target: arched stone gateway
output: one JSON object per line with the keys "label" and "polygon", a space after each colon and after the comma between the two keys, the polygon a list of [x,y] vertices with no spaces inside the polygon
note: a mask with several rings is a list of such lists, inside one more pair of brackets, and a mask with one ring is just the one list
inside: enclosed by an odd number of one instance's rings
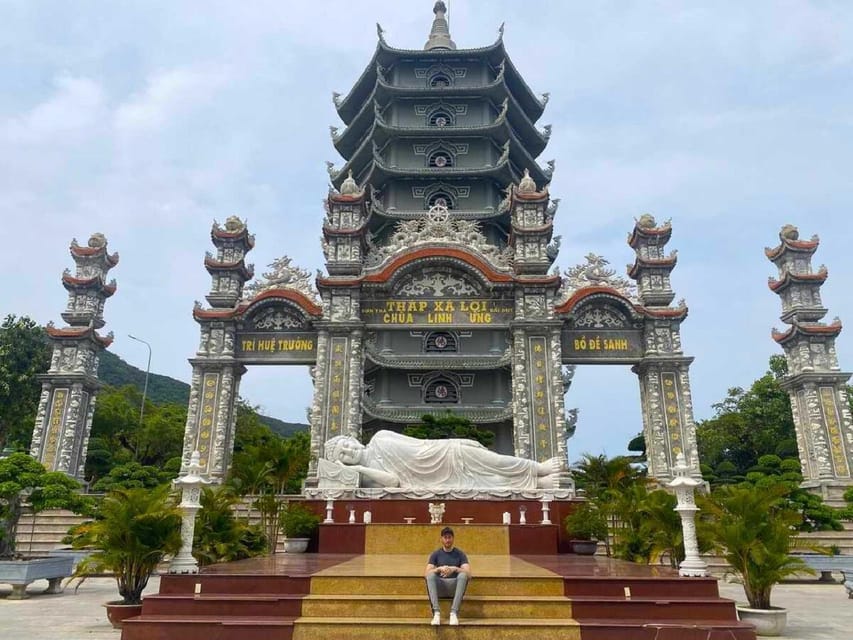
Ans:
{"label": "arched stone gateway", "polygon": [[[314,392],[310,413],[312,458],[305,492],[320,491],[326,482],[357,489],[358,478],[324,466],[324,443],[337,436],[352,436],[366,443],[375,432],[398,432],[427,413],[440,414],[450,410],[495,433],[495,453],[544,464],[553,459],[568,460],[567,440],[575,415],[565,410],[566,366],[583,363],[632,365],[639,378],[651,473],[661,482],[671,479],[675,457],[683,451],[694,476],[699,476],[688,374],[690,360],[681,350],[679,327],[687,312],[683,304],[673,308],[669,278],[676,256],[662,253],[672,229],[641,216],[628,239],[637,256],[627,278],[617,278],[604,259],[593,255],[563,276],[553,269],[562,239],[552,233],[559,202],[548,194],[555,161],[537,162],[551,135],[551,126],[536,127],[548,100],[533,93],[510,60],[501,37],[486,48],[456,49],[448,39],[434,39],[421,51],[389,47],[381,35],[375,54],[347,96],[335,95],[335,107],[346,129],[331,128],[333,144],[347,162],[339,169],[328,163],[332,187],[325,203],[321,242],[327,269],[314,280],[283,257],[259,285],[243,286],[253,275],[242,259],[255,241],[235,217],[211,234],[218,253],[205,261],[213,279],[208,308],[193,312],[202,329],[202,344],[195,360],[184,462],[197,447],[212,479],[226,474],[233,440],[233,404],[244,367],[250,364],[312,364]],[[566,473],[556,488],[570,493],[572,482]]]}

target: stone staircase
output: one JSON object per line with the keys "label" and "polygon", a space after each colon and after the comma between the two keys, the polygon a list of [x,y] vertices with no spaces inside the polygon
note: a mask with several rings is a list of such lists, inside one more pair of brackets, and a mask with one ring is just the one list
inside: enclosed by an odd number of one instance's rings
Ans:
{"label": "stone staircase", "polygon": [[22,516],[19,522],[16,539],[16,548],[19,554],[29,557],[42,557],[46,556],[55,549],[68,546],[62,543],[62,539],[66,536],[70,527],[82,523],[87,518],[65,510],[46,510],[34,516],[30,514]]}
{"label": "stone staircase", "polygon": [[364,554],[283,554],[209,567],[200,575],[162,576],[159,594],[145,598],[142,615],[125,623],[121,640],[316,640],[329,638],[431,640],[449,637],[471,640],[604,640],[720,638],[754,640],[752,628],[736,621],[733,603],[719,597],[715,579],[683,579],[671,572],[598,557],[589,559],[567,554],[511,555],[510,527],[499,525],[454,525],[457,545],[468,553],[474,574],[460,612],[460,626],[447,626],[449,601],[441,601],[443,624],[433,628],[423,577],[426,555],[438,545],[437,525],[373,524],[363,528],[352,525],[351,532],[364,531]]}

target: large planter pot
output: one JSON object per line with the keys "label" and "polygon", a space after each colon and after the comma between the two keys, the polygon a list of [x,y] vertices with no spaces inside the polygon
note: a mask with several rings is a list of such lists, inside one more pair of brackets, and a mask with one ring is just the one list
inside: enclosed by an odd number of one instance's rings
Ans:
{"label": "large planter pot", "polygon": [[308,544],[310,540],[309,538],[285,538],[283,542],[285,553],[304,553],[307,549]]}
{"label": "large planter pot", "polygon": [[584,555],[591,556],[595,554],[598,546],[598,541],[594,540],[570,540],[572,552],[578,555]]}
{"label": "large planter pot", "polygon": [[123,604],[119,601],[105,603],[103,606],[106,608],[108,619],[114,628],[120,629],[124,620],[133,617],[141,615],[142,609],[142,604]]}
{"label": "large planter pot", "polygon": [[769,609],[754,609],[738,604],[736,608],[740,620],[752,624],[756,627],[756,635],[763,636],[777,636],[781,635],[785,628],[787,623],[787,610],[780,607],[772,607]]}

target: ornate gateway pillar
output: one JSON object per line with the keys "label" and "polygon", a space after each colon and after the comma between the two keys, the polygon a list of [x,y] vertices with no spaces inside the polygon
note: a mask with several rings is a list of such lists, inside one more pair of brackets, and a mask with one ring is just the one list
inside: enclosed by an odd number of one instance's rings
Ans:
{"label": "ornate gateway pillar", "polygon": [[254,275],[253,265],[245,265],[244,256],[254,247],[254,237],[249,234],[245,224],[236,217],[229,217],[224,226],[214,223],[211,232],[211,239],[217,251],[216,256],[207,252],[204,263],[212,279],[210,293],[206,296],[211,308],[205,310],[197,301],[192,315],[201,326],[201,338],[196,357],[190,360],[193,370],[183,450],[181,475],[187,475],[193,451],[200,452],[199,464],[204,476],[216,482],[223,481],[229,467],[233,446],[235,415],[234,405],[238,395],[240,379],[246,369],[235,358],[236,322],[235,318],[237,305],[242,296],[244,283]]}
{"label": "ornate gateway pillar", "polygon": [[41,376],[42,390],[31,446],[31,455],[52,471],[61,471],[79,480],[83,479],[86,456],[97,392],[100,387],[97,377],[100,352],[112,343],[112,333],[103,338],[95,330],[104,326],[103,311],[105,300],[116,292],[116,281],[106,282],[107,272],[119,262],[118,254],[107,253],[107,240],[101,233],[91,235],[87,247],[82,247],[73,239],[69,250],[77,266],[74,277],[67,269],[63,275],[62,281],[69,294],[67,309],[61,314],[68,326],[61,329],[55,328],[52,323],[47,326],[47,334],[54,348],[49,371]]}
{"label": "ornate gateway pillar", "polygon": [[687,317],[687,309],[682,300],[677,308],[669,306],[674,297],[670,284],[670,274],[676,263],[676,251],[665,256],[664,248],[671,236],[671,226],[668,221],[659,227],[651,215],[645,214],[638,220],[628,240],[636,255],[634,264],[629,267],[628,275],[637,282],[637,295],[647,317],[643,331],[644,351],[643,357],[633,369],[639,378],[649,475],[663,483],[672,480],[678,454],[683,453],[691,477],[701,479],[689,379],[689,366],[693,359],[683,354],[680,336],[680,323]]}
{"label": "ornate gateway pillar", "polygon": [[765,249],[766,256],[778,267],[779,279],[769,279],[769,288],[781,297],[783,311],[781,320],[791,326],[785,333],[773,330],[773,338],[784,349],[788,365],[788,375],[781,381],[790,396],[804,483],[806,487],[817,489],[827,498],[839,498],[844,488],[853,484],[853,425],[845,385],[851,374],[840,371],[834,342],[843,327],[837,317],[830,326],[820,321],[828,311],[821,304],[820,289],[829,274],[823,265],[816,273],[812,271],[811,258],[819,246],[819,238],[815,235],[809,241],[800,240],[797,228],[786,224],[779,233],[780,245],[773,249]]}

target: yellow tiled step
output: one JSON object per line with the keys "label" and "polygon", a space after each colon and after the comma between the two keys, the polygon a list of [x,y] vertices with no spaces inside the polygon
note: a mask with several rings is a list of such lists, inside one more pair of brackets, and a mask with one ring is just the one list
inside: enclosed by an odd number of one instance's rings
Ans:
{"label": "yellow tiled step", "polygon": [[[314,576],[311,580],[311,595],[365,595],[388,596],[399,595],[403,596],[422,595],[426,593],[424,578],[390,576],[366,577],[348,576]],[[517,597],[538,596],[562,596],[564,591],[562,578],[530,577],[514,577],[510,580],[504,577],[480,577],[474,578],[468,585],[467,595],[476,596],[513,596]]]}
{"label": "yellow tiled step", "polygon": [[[302,615],[313,618],[328,617],[335,618],[346,617],[361,618],[368,617],[394,619],[399,618],[416,618],[429,615],[430,609],[424,586],[418,596],[383,596],[309,595],[302,600]],[[565,619],[572,617],[571,602],[563,596],[476,596],[467,592],[461,611],[464,617],[483,619]],[[450,600],[441,599],[440,604],[444,617],[449,614]]]}
{"label": "yellow tiled step", "polygon": [[[440,546],[440,531],[446,525],[440,524],[431,525],[405,524],[373,524],[365,528],[365,554],[399,555],[421,554],[425,561],[429,554]],[[509,555],[509,526],[499,524],[485,525],[468,524],[470,525],[454,525],[455,545],[469,554]]]}
{"label": "yellow tiled step", "polygon": [[430,626],[430,615],[418,618],[404,619],[370,618],[298,618],[294,623],[293,640],[327,640],[331,638],[346,638],[350,640],[433,640],[446,638],[456,640],[494,640],[497,636],[502,640],[581,640],[579,623],[571,619],[522,620],[508,619],[469,619],[461,615],[459,626],[447,626],[447,619],[443,617],[441,626]]}

